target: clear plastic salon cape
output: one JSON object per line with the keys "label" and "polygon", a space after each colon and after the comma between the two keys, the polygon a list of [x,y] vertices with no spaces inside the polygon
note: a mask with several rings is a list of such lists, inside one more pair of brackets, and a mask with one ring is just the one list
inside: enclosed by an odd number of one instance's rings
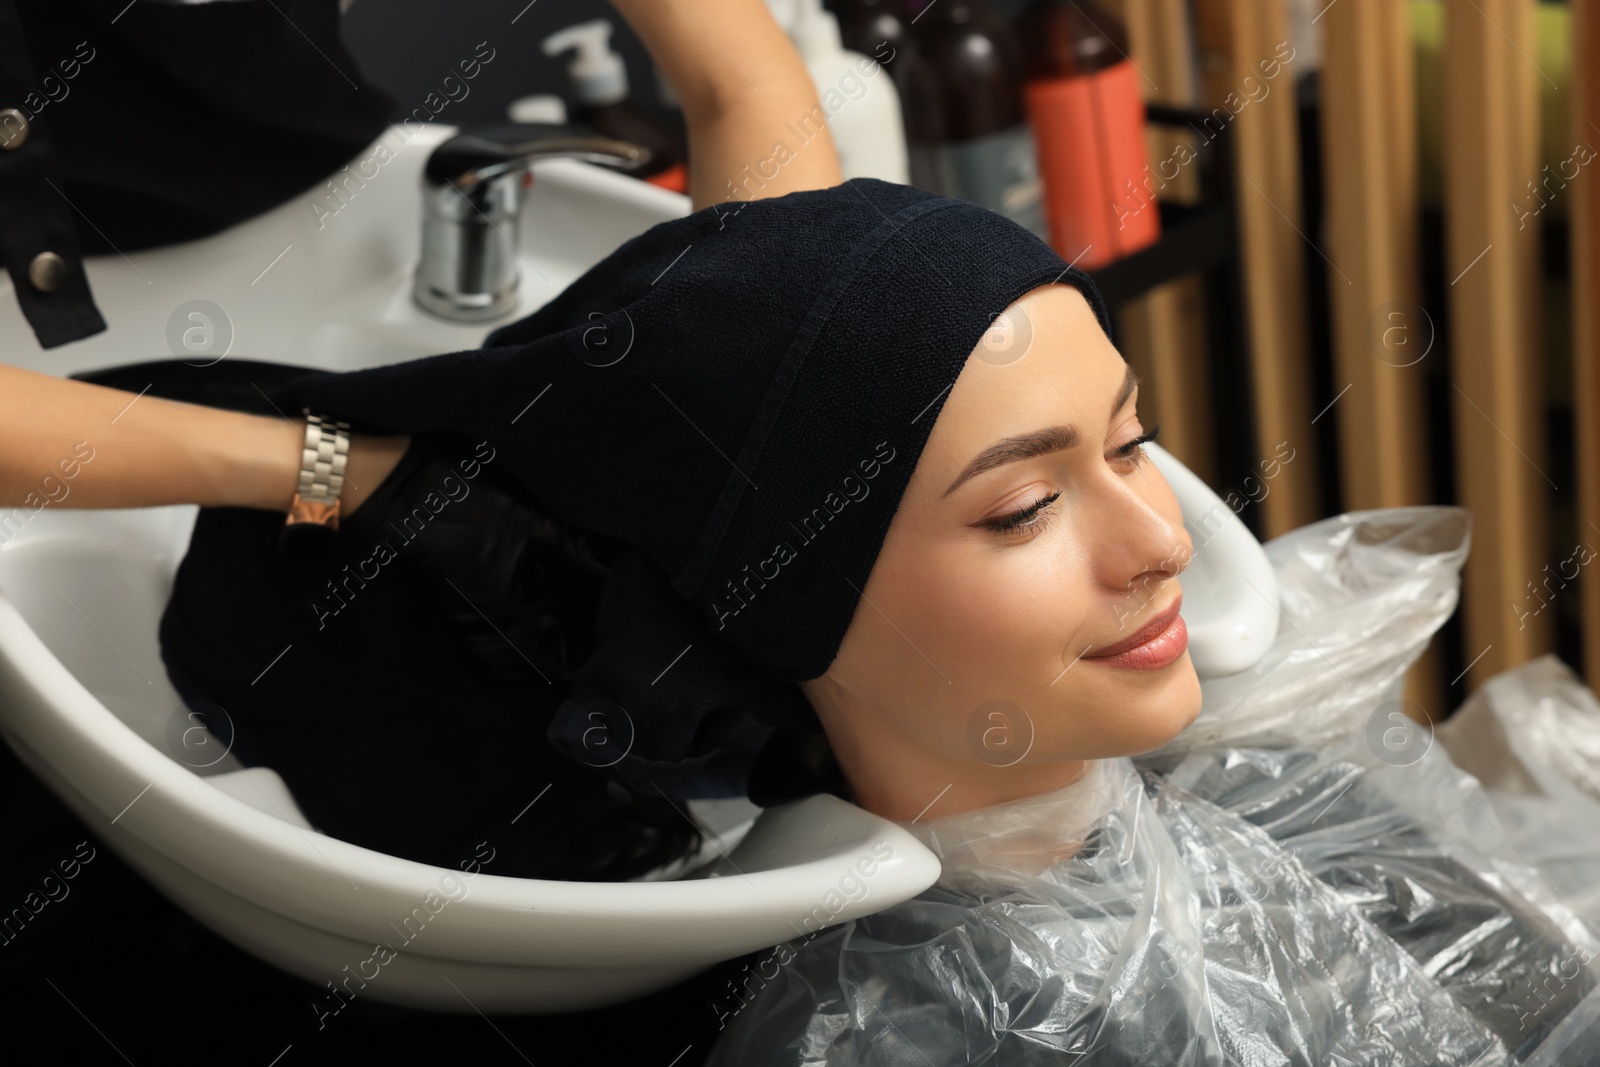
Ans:
{"label": "clear plastic salon cape", "polygon": [[1291,532],[1265,545],[1280,584],[1282,620],[1273,648],[1252,670],[1206,681],[1198,720],[1161,751],[1095,763],[1080,781],[1054,792],[953,816],[905,824],[942,858],[941,879],[921,896],[833,927],[796,919],[802,934],[757,959],[717,1007],[724,1027],[707,1065],[1138,1065],[1142,1067],[1531,1064],[1546,1067],[1600,1064],[1600,704],[1553,656],[1502,674],[1436,734],[1404,715],[1403,676],[1455,607],[1472,524],[1465,508],[1429,506],[1347,513]]}

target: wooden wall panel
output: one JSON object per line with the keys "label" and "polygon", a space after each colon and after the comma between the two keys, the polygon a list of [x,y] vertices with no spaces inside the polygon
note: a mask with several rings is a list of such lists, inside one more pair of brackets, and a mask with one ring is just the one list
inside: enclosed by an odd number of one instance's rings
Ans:
{"label": "wooden wall panel", "polygon": [[1539,178],[1537,72],[1534,66],[1533,0],[1446,0],[1444,61],[1446,246],[1458,499],[1474,513],[1474,533],[1463,586],[1465,657],[1471,665],[1468,688],[1552,648],[1552,612],[1518,615],[1546,563],[1549,495],[1554,489],[1548,475],[1540,388],[1542,363],[1535,313],[1540,270],[1538,226],[1519,227],[1512,205],[1525,195],[1525,183]]}
{"label": "wooden wall panel", "polygon": [[1340,428],[1340,467],[1345,504],[1350,510],[1427,503],[1427,451],[1423,430],[1424,356],[1428,327],[1418,303],[1418,174],[1412,46],[1404,7],[1387,0],[1345,0],[1329,9],[1322,22],[1325,29],[1322,114],[1329,257],[1341,268],[1329,278],[1336,391],[1352,386],[1335,407]]}
{"label": "wooden wall panel", "polygon": [[[1255,413],[1256,438],[1267,455],[1283,440],[1296,448],[1296,462],[1261,502],[1264,540],[1324,517],[1320,513],[1307,329],[1305,261],[1308,239],[1303,218],[1296,99],[1288,84],[1281,84],[1269,93],[1240,107],[1227,125],[1236,155],[1236,190]],[[1193,0],[1203,100],[1207,106],[1225,106],[1230,93],[1237,102],[1246,91],[1246,78],[1261,78],[1260,62],[1272,59],[1289,40],[1288,19],[1282,0]],[[1281,78],[1298,74],[1291,65]]]}
{"label": "wooden wall panel", "polygon": [[[1578,538],[1600,549],[1600,175],[1600,159],[1590,159],[1585,175],[1570,184],[1573,342],[1578,492]],[[1573,146],[1586,145],[1590,153],[1600,153],[1600,73],[1594,66],[1600,55],[1600,0],[1571,0],[1573,23],[1573,77],[1570,124]],[[1584,629],[1583,664],[1574,664],[1592,687],[1600,687],[1600,563],[1585,567],[1580,583]]]}
{"label": "wooden wall panel", "polygon": [[[1419,207],[1413,47],[1406,6],[1389,0],[1345,0],[1324,11],[1321,111],[1328,256],[1339,268],[1328,275],[1337,418],[1340,478],[1345,508],[1356,510],[1428,503],[1428,457],[1424,397],[1428,359],[1442,359],[1442,352],[1429,351],[1435,331],[1419,301]],[[1449,713],[1437,637],[1408,674],[1406,697],[1436,721]]]}
{"label": "wooden wall panel", "polygon": [[[1141,390],[1140,407],[1143,424],[1161,426],[1161,444],[1212,487],[1223,487],[1225,478],[1217,466],[1209,355],[1207,351],[1204,288],[1200,277],[1188,277],[1171,282],[1124,304],[1117,313],[1120,352],[1150,386]],[[1192,107],[1197,99],[1193,54],[1184,0],[1116,0],[1103,6],[1121,17],[1129,33],[1130,57],[1145,75],[1141,82],[1146,101]],[[1153,174],[1161,161],[1171,158],[1180,140],[1195,149],[1197,135],[1153,125],[1147,131],[1147,147]],[[1162,198],[1194,203],[1200,193],[1196,166],[1183,167],[1162,192]]]}

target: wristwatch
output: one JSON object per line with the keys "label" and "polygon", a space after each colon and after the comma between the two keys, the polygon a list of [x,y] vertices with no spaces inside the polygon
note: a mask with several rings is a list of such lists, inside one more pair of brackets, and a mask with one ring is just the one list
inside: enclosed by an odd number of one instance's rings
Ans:
{"label": "wristwatch", "polygon": [[339,527],[340,503],[350,442],[348,423],[312,414],[307,407],[302,412],[306,417],[306,435],[297,491],[287,513],[285,528],[302,524],[317,524],[336,531]]}

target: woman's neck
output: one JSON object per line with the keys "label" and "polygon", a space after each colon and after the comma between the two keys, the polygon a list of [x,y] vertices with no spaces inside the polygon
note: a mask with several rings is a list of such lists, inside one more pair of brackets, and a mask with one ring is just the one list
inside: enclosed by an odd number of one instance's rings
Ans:
{"label": "woman's neck", "polygon": [[1131,765],[1124,761],[1090,761],[1078,781],[1040,794],[948,816],[902,823],[939,856],[945,876],[959,878],[963,872],[976,872],[987,881],[1002,880],[1009,874],[1033,879],[1055,865],[1078,857],[1109,811],[1125,801],[1129,786],[1135,786]]}

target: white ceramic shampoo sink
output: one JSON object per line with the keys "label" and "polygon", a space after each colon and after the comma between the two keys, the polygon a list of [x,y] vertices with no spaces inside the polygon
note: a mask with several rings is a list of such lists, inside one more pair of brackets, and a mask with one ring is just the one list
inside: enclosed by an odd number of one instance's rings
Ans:
{"label": "white ceramic shampoo sink", "polygon": [[[108,511],[44,510],[0,550],[0,735],[105,842],[194,917],[233,942],[320,987],[366,965],[363,997],[414,1006],[468,1012],[576,1010],[625,1000],[673,983],[712,964],[785,941],[803,930],[865,914],[913,896],[935,881],[939,862],[905,829],[828,795],[727,819],[719,844],[739,872],[735,876],[607,883],[570,883],[495,876],[492,859],[467,872],[406,861],[325,836],[310,827],[271,768],[233,769],[232,755],[216,761],[185,709],[163,672],[156,640],[157,625],[198,509],[186,506]],[[868,888],[846,900],[836,892],[841,880]],[[372,961],[379,944],[394,950],[393,959]]]}

